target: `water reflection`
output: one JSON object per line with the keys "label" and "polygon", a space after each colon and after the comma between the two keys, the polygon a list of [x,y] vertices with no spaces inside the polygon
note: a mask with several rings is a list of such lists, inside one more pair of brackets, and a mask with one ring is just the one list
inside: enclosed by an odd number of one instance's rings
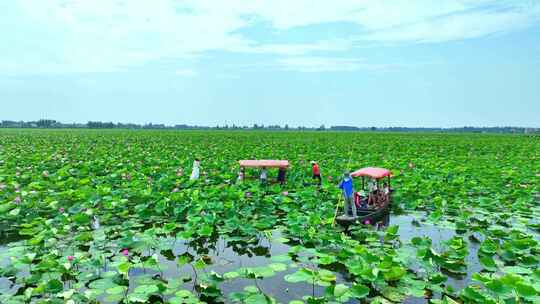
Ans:
{"label": "water reflection", "polygon": [[[439,225],[426,221],[427,214],[424,212],[412,212],[408,214],[403,214],[395,216],[391,216],[390,220],[386,225],[398,225],[399,229],[398,233],[400,237],[400,241],[404,244],[409,244],[412,239],[416,237],[429,237],[432,241],[432,247],[435,251],[440,252],[444,250],[446,242],[456,236],[461,236],[468,248],[468,254],[465,260],[467,267],[466,273],[462,275],[458,275],[446,272],[444,274],[448,276],[447,286],[452,286],[455,290],[459,290],[465,288],[471,283],[473,274],[482,271],[483,268],[478,259],[478,251],[481,243],[472,240],[464,235],[457,234],[455,230],[443,224]],[[409,265],[413,270],[417,270],[419,266],[416,264]]]}
{"label": "water reflection", "polygon": [[[476,235],[472,238],[465,235],[460,235],[446,223],[432,223],[428,221],[426,212],[405,212],[401,210],[394,210],[385,214],[379,221],[369,224],[377,230],[384,230],[388,227],[394,225],[399,226],[398,234],[400,242],[405,246],[409,246],[413,254],[411,257],[411,263],[407,266],[414,271],[418,271],[421,267],[414,254],[415,250],[410,244],[411,240],[416,237],[429,237],[432,241],[432,248],[439,253],[445,250],[445,243],[454,237],[458,236],[462,237],[468,249],[468,254],[465,260],[467,266],[467,270],[465,274],[460,275],[453,273],[445,272],[441,270],[448,278],[446,285],[452,287],[456,290],[460,290],[468,286],[472,281],[472,275],[481,271],[483,268],[479,261],[478,252],[482,239],[481,235]],[[404,303],[428,303],[429,299],[419,298],[409,298]],[[433,295],[436,297],[440,295]]]}
{"label": "water reflection", "polygon": [[[130,289],[137,288],[141,277],[151,277],[159,274],[166,281],[183,277],[190,279],[182,287],[189,290],[196,290],[196,280],[203,273],[209,274],[213,271],[220,274],[236,271],[240,268],[265,266],[275,262],[271,261],[271,256],[283,255],[289,252],[290,246],[275,240],[281,238],[280,231],[274,231],[271,239],[263,237],[246,242],[235,239],[231,240],[221,237],[215,240],[198,240],[192,241],[176,240],[172,238],[164,238],[159,240],[163,249],[158,256],[161,272],[135,269],[130,274]],[[300,299],[307,294],[311,294],[313,286],[303,283],[292,284],[285,281],[284,276],[298,270],[290,267],[286,271],[278,272],[274,276],[258,280],[257,284],[265,293],[283,304],[295,299]],[[219,287],[226,302],[231,302],[226,299],[231,292],[242,292],[245,286],[254,285],[254,280],[238,278],[231,281],[226,281],[220,284]],[[198,270],[190,264],[179,266],[177,262],[177,257],[187,255],[193,257],[205,256],[210,264],[202,270]],[[324,287],[315,287],[316,296],[322,296],[324,292]],[[337,281],[344,282],[343,275],[337,274]]]}
{"label": "water reflection", "polygon": [[[259,267],[274,263],[270,257],[289,253],[290,245],[280,242],[282,235],[278,230],[272,232],[271,237],[261,234],[255,237],[245,238],[235,237],[203,238],[191,240],[180,240],[173,237],[163,237],[157,240],[159,250],[156,252],[160,270],[153,270],[138,268],[133,269],[130,273],[130,290],[134,290],[138,286],[142,284],[141,278],[158,278],[168,281],[181,278],[187,278],[181,287],[195,291],[197,278],[203,273],[208,274],[213,271],[220,274],[238,270],[244,267]],[[459,234],[447,225],[432,223],[426,220],[426,213],[420,212],[397,214],[386,213],[378,222],[372,223],[375,229],[382,230],[392,225],[399,225],[399,238],[404,247],[415,237],[429,237],[433,243],[433,249],[440,252],[444,249],[444,243]],[[298,269],[289,267],[285,272],[277,272],[275,276],[259,280],[258,284],[265,293],[274,298],[279,302],[286,303],[312,293],[312,286],[304,283],[290,284],[283,279],[285,275],[295,272]],[[464,237],[469,253],[466,258],[467,268],[467,273],[461,277],[450,275],[447,284],[458,290],[464,288],[470,283],[473,274],[482,270],[477,254],[479,247],[479,243]],[[230,293],[242,291],[245,286],[254,285],[253,280],[239,278],[221,283],[219,287],[226,302],[230,302],[227,298]],[[204,257],[208,265],[205,269],[198,270],[190,264],[179,265],[178,257],[187,255],[194,259]],[[345,281],[346,272],[338,269],[332,269],[337,276],[337,282]],[[8,292],[10,282],[0,278],[0,291]],[[5,235],[3,242],[12,242],[21,238],[17,234]],[[417,298],[408,298],[405,303],[426,303],[427,299]],[[414,263],[416,255],[412,254],[410,259],[414,262],[407,266],[414,270],[418,270],[420,266]],[[322,296],[324,292],[324,287],[316,287],[315,292],[316,296]],[[104,303],[115,303],[110,302],[100,299]],[[0,246],[0,253],[5,247]],[[153,253],[148,252],[147,257]]]}

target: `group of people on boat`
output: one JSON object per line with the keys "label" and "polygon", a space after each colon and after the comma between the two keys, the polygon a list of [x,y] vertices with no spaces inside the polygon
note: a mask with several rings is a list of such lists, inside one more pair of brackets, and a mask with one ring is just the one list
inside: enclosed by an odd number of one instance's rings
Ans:
{"label": "group of people on boat", "polygon": [[[310,163],[312,167],[313,178],[319,186],[322,184],[322,179],[319,166],[316,161],[311,161]],[[267,167],[263,166],[260,171],[259,178],[261,185],[268,185],[268,172]],[[277,177],[276,181],[282,185],[286,182],[286,174],[287,170],[283,167],[279,167],[278,170]],[[241,167],[236,181],[240,182],[245,179],[245,168]]]}
{"label": "group of people on boat", "polygon": [[[357,217],[360,210],[372,210],[380,208],[389,202],[390,186],[388,182],[384,182],[379,188],[379,181],[380,177],[375,177],[368,173],[366,174],[358,173],[356,176],[368,177],[367,188],[364,187],[364,181],[362,178],[362,188],[359,192],[354,190],[354,186],[353,179],[350,172],[345,172],[338,186],[341,189],[345,204],[344,209],[345,216]],[[250,166],[260,168],[259,178],[261,185],[268,185],[268,172],[267,168],[262,161],[245,161],[248,162],[261,162],[254,164],[250,164]],[[288,165],[288,161],[283,161],[284,165],[280,164],[268,163],[273,167],[278,167],[277,182],[284,185],[286,178],[286,169]],[[319,165],[316,161],[311,161],[312,179],[318,186],[322,185],[321,171]],[[195,158],[190,179],[195,180],[199,179],[200,173],[200,160]],[[245,168],[242,164],[239,171],[237,181],[242,182],[245,178]],[[384,170],[387,177],[391,176],[388,170],[379,168],[364,168],[368,170]],[[269,162],[280,162],[278,161],[266,161]],[[354,173],[362,171],[360,170]]]}
{"label": "group of people on boat", "polygon": [[376,209],[387,203],[389,199],[390,189],[388,183],[384,182],[382,189],[379,189],[378,182],[376,179],[372,178],[368,181],[367,191],[363,189],[359,191],[354,191],[354,184],[350,172],[345,172],[339,186],[342,191],[345,204],[344,208],[345,214],[353,217],[357,217],[357,211],[359,210]]}

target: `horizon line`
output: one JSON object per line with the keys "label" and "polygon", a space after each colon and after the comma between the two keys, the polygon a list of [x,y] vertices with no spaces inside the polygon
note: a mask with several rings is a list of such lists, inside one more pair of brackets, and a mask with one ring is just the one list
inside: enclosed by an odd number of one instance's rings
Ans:
{"label": "horizon line", "polygon": [[[147,127],[151,126],[167,128],[174,128],[178,129],[185,128],[224,129],[276,129],[306,129],[323,130],[321,129],[329,130],[332,128],[347,128],[365,130],[374,129],[437,129],[442,130],[465,129],[522,129],[526,130],[531,129],[539,130],[540,126],[533,127],[529,126],[507,125],[477,126],[479,125],[464,125],[448,127],[438,126],[362,126],[342,124],[331,125],[327,125],[323,123],[318,126],[289,125],[288,123],[282,124],[270,124],[254,123],[250,125],[230,123],[212,125],[204,125],[181,123],[172,124],[148,122],[144,123],[103,121],[98,121],[90,120],[86,122],[66,122],[53,119],[25,120],[16,120],[2,119],[0,122],[0,128],[5,123],[37,124],[39,122],[47,121],[53,124],[59,124],[58,128],[65,126],[85,126],[88,128],[89,123],[106,124],[116,126],[120,126],[124,125],[128,126]],[[52,125],[48,126],[36,126],[33,128],[56,128]]]}

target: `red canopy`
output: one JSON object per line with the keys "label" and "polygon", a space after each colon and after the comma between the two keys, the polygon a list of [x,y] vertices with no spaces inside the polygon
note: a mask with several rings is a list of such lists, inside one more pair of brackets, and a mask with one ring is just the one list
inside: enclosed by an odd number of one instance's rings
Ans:
{"label": "red canopy", "polygon": [[239,163],[241,167],[258,167],[277,168],[285,168],[289,166],[289,164],[288,160],[240,160]]}
{"label": "red canopy", "polygon": [[383,178],[389,176],[391,176],[391,172],[388,170],[383,168],[367,167],[368,168],[363,168],[358,170],[351,173],[351,176],[355,177],[364,176],[373,178],[378,179]]}

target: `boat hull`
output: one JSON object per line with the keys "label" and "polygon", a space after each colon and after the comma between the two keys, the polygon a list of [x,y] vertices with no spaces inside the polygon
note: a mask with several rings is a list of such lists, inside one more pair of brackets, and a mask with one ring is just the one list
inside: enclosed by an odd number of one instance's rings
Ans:
{"label": "boat hull", "polygon": [[368,221],[373,224],[379,221],[384,218],[384,216],[390,211],[391,202],[389,201],[378,209],[358,210],[357,213],[359,215],[355,218],[349,216],[343,215],[336,217],[336,222],[341,225],[347,227],[351,225],[358,224],[362,224]]}

